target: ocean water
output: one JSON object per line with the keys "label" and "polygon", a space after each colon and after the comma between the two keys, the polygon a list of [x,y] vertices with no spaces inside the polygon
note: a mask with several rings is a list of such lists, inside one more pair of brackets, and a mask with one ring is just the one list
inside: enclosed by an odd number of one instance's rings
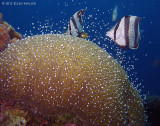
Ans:
{"label": "ocean water", "polygon": [[[160,18],[159,14],[160,10],[160,0],[96,0],[28,0],[0,0],[0,11],[3,15],[3,19],[13,26],[15,29],[17,31],[23,35],[23,37],[40,34],[55,33],[64,33],[67,29],[70,18],[74,13],[81,9],[87,9],[84,18],[84,29],[88,34],[89,37],[87,39],[92,41],[96,43],[103,48],[113,56],[124,68],[127,72],[130,79],[135,86],[138,90],[142,90],[140,94],[151,95],[160,95],[160,39],[159,41],[160,33]],[[139,43],[139,48],[135,50],[124,50],[120,48],[110,39],[105,36],[106,32],[114,26],[118,20],[127,15],[134,15],[142,18],[140,26],[141,30],[141,39]],[[118,14],[117,21],[113,22],[112,19],[112,12],[116,5],[118,6]]]}

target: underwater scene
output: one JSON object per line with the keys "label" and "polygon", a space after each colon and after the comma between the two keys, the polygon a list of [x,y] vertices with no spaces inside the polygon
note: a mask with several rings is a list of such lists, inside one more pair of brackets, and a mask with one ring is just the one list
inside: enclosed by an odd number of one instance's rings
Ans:
{"label": "underwater scene", "polygon": [[0,0],[0,126],[160,126],[160,120],[160,45],[159,41],[160,31],[159,0],[66,0]]}

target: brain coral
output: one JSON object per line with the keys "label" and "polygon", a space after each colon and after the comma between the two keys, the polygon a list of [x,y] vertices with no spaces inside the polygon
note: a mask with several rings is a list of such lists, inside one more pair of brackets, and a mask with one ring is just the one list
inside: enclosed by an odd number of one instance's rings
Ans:
{"label": "brain coral", "polygon": [[138,93],[130,83],[124,70],[106,51],[102,49],[92,42],[86,40],[65,35],[59,35],[49,34],[47,35],[40,35],[29,37],[19,41],[18,43],[12,44],[4,51],[0,53],[0,99],[17,100],[22,101],[27,104],[32,104],[37,107],[40,112],[45,115],[53,115],[55,116],[64,113],[71,113],[81,119],[84,125],[129,125],[143,126],[145,121],[143,103]]}

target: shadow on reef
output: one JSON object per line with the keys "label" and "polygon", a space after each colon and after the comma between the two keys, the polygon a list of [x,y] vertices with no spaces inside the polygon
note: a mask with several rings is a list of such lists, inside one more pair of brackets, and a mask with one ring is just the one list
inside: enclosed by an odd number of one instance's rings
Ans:
{"label": "shadow on reef", "polygon": [[151,126],[160,126],[160,96],[152,95],[154,96],[149,96],[145,101],[144,105],[146,110],[146,114],[148,117],[148,125]]}

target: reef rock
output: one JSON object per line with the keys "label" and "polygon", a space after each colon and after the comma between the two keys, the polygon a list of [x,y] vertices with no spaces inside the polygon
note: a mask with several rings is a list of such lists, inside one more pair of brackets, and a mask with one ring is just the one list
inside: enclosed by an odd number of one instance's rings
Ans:
{"label": "reef rock", "polygon": [[155,126],[159,126],[160,124],[160,96],[155,95],[151,95],[150,97],[149,95],[145,101],[144,106],[145,106],[146,114],[148,117],[148,125]]}
{"label": "reef rock", "polygon": [[142,101],[137,90],[133,87],[128,79],[126,74],[122,67],[104,50],[92,42],[80,38],[64,35],[46,34],[48,35],[39,35],[25,38],[14,44],[12,44],[4,51],[0,53],[0,99],[17,101],[21,101],[25,104],[36,106],[38,112],[45,116],[51,115],[52,116],[57,116],[65,113],[69,113],[77,117],[82,121],[83,125],[128,125],[143,126],[145,123],[145,115]]}
{"label": "reef rock", "polygon": [[16,32],[14,28],[5,21],[2,21],[2,17],[3,17],[1,13],[0,14],[0,52],[4,50],[6,48],[7,48],[9,43],[13,43],[17,41],[18,40],[22,39],[22,35],[20,33]]}

